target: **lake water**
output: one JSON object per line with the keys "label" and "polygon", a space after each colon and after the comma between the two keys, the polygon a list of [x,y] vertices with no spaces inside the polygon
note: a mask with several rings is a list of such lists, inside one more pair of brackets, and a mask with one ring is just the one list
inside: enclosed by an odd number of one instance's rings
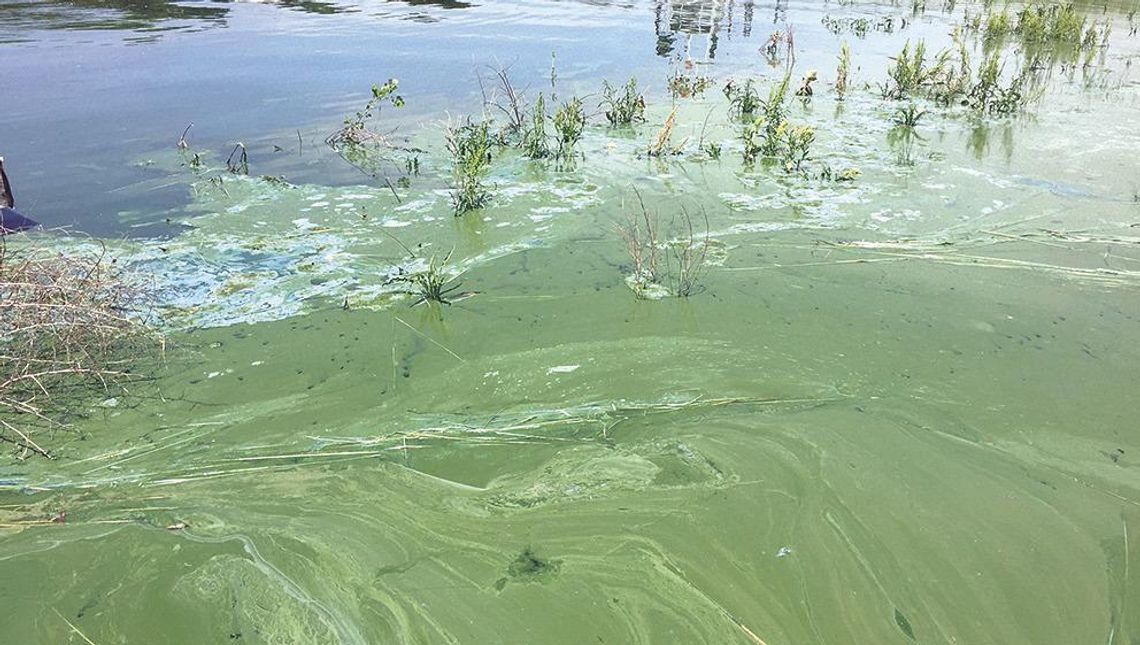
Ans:
{"label": "lake water", "polygon": [[[1140,421],[1140,43],[1131,1],[1077,7],[1112,32],[1089,56],[1053,52],[1023,112],[1005,117],[915,98],[925,113],[911,130],[892,122],[901,103],[881,96],[888,68],[906,42],[953,48],[952,29],[987,8],[977,3],[670,1],[145,2],[0,0],[0,145],[21,211],[58,231],[38,236],[66,251],[99,241],[150,286],[168,347],[154,379],[129,394],[100,395],[50,441],[55,460],[6,454],[0,464],[0,635],[3,643],[921,643],[1140,644]],[[496,149],[486,181],[493,198],[486,208],[453,217],[446,123],[481,114],[502,66],[528,98],[583,96],[589,118],[576,163],[534,162],[511,148]],[[720,88],[754,78],[762,98],[790,67],[793,82],[818,69],[812,98],[787,98],[788,121],[816,128],[804,173],[742,161],[742,127]],[[639,199],[657,216],[663,238],[686,238],[688,220],[706,260],[690,297],[637,298],[620,228],[640,213]],[[398,78],[404,108],[385,107],[372,127],[407,149],[370,178],[323,142],[388,78]],[[598,107],[603,79],[621,84],[634,75],[647,103],[645,123],[611,129]],[[453,304],[416,303],[393,278],[434,258],[458,288]],[[1025,52],[1014,37],[995,45],[971,33],[963,39],[976,62],[998,46],[1009,74]],[[708,76],[713,86],[696,97],[671,97],[668,78]],[[674,155],[644,154],[675,106]],[[845,99],[833,89],[841,42],[853,59]],[[226,159],[239,141],[248,151],[249,174],[227,172]],[[762,51],[775,30],[795,37],[771,59]],[[853,182],[820,176],[857,168]]]}

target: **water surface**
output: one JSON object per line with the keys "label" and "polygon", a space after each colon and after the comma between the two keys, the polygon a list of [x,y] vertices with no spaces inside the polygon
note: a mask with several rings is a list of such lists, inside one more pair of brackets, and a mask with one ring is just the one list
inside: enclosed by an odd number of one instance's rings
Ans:
{"label": "water surface", "polygon": [[[4,642],[511,643],[1140,643],[1134,538],[1140,520],[1134,395],[1140,385],[1140,205],[1137,37],[1130,35],[1128,2],[1089,12],[1114,24],[1109,45],[1089,67],[1059,62],[1026,115],[999,119],[931,105],[912,137],[900,137],[877,86],[901,45],[923,36],[933,51],[975,5],[913,7],[887,3],[491,2],[0,3],[6,86],[0,138],[22,208],[41,221],[106,238],[117,258],[152,279],[171,348],[157,379],[132,396],[99,401],[55,441],[56,461],[6,459],[0,470],[0,629]],[[529,93],[596,94],[603,79],[639,78],[649,105],[646,124],[614,131],[595,113],[573,169],[533,163],[508,150],[494,159],[492,207],[453,218],[442,122],[482,110],[477,73],[504,63]],[[790,118],[818,128],[810,167],[859,168],[856,182],[833,182],[740,163],[739,127],[718,88],[729,78],[757,78],[763,91],[783,73],[759,52],[774,29],[795,28],[795,77],[818,68],[821,78],[811,102],[791,101]],[[636,191],[666,222],[681,209],[708,217],[711,267],[693,297],[640,300],[625,283],[631,262],[614,227],[635,211]],[[382,117],[422,153],[422,171],[396,190],[357,172],[322,142],[385,78],[397,76],[408,105]],[[450,306],[415,306],[388,279],[410,262],[400,243],[447,260],[466,297]],[[679,156],[654,160],[641,153],[673,107],[664,81],[687,61],[717,82],[704,96],[677,102]],[[840,41],[850,44],[855,62],[848,98],[838,102],[831,87]],[[892,20],[892,30],[832,34],[823,18]],[[237,140],[249,147],[250,176],[228,174],[224,161]],[[696,149],[701,138],[724,143],[719,161]],[[89,243],[80,237],[54,236],[63,249]],[[173,145],[190,121],[188,153]]]}

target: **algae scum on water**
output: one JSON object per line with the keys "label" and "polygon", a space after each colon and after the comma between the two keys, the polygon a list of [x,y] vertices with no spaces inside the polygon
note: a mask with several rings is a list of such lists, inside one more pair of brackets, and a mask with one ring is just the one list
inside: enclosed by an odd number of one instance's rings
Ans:
{"label": "algae scum on water", "polygon": [[[132,279],[131,316],[146,329],[142,360],[107,385],[67,386],[65,404],[0,411],[0,600],[3,643],[974,643],[1140,643],[1137,531],[1140,521],[1140,444],[1133,401],[1140,386],[1140,39],[1133,3],[825,2],[495,2],[99,3],[0,4],[0,48],[14,64],[14,107],[0,117],[0,145],[23,208],[56,230],[5,237],[6,252],[87,258],[105,248],[107,266]],[[91,113],[60,107],[79,90]],[[18,292],[1,285],[5,316]]]}

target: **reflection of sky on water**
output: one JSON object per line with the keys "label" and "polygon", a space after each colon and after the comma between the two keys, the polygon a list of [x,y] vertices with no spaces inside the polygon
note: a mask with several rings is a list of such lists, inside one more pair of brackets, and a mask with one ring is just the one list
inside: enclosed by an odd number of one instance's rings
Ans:
{"label": "reflection of sky on water", "polygon": [[[808,69],[833,70],[840,41],[851,42],[857,58],[856,76],[873,90],[891,56],[909,39],[925,38],[930,52],[948,43],[945,18],[932,7],[924,16],[890,4],[734,0],[574,1],[540,0],[426,1],[131,2],[124,0],[50,0],[46,2],[0,2],[0,54],[4,61],[4,110],[0,117],[0,147],[28,215],[50,226],[72,226],[101,235],[162,232],[133,226],[178,216],[189,200],[185,174],[147,162],[171,148],[188,123],[195,124],[187,136],[195,149],[224,158],[239,140],[247,145],[253,174],[282,175],[294,182],[345,185],[360,182],[360,175],[325,148],[323,138],[366,101],[369,85],[397,76],[408,106],[383,117],[403,134],[437,130],[447,115],[477,114],[482,104],[477,76],[491,64],[509,65],[517,86],[549,92],[551,65],[556,66],[560,93],[596,94],[600,81],[638,76],[651,104],[665,102],[665,78],[689,57],[699,72],[720,81],[732,75],[773,76],[783,68],[763,59],[759,50],[772,31],[792,29],[796,38],[796,75]],[[828,18],[892,19],[900,27],[889,33],[835,33],[823,23]],[[1007,153],[1012,144],[987,147],[975,136],[974,154]]]}

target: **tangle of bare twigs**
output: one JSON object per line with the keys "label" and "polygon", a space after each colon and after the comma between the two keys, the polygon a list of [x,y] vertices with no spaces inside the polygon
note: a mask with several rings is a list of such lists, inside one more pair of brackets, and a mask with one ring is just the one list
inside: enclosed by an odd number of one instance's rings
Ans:
{"label": "tangle of bare twigs", "polygon": [[43,249],[35,242],[10,245],[0,237],[0,442],[14,446],[20,459],[35,454],[49,458],[53,455],[43,439],[67,428],[67,419],[95,397],[127,394],[129,385],[144,378],[137,369],[142,358],[156,355],[162,341],[138,316],[145,299],[144,290],[130,283],[101,246],[97,251],[63,254]]}

